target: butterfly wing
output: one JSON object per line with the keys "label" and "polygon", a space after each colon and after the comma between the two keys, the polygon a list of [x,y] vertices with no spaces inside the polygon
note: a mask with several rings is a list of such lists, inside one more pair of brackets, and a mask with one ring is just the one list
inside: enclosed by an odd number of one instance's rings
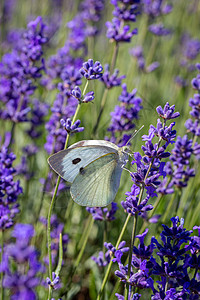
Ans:
{"label": "butterfly wing", "polygon": [[119,149],[119,147],[113,143],[109,141],[103,140],[84,140],[80,141],[76,143],[71,145],[68,149],[79,147],[90,146],[102,146],[112,148],[114,150],[118,151]]}
{"label": "butterfly wing", "polygon": [[65,150],[63,150],[49,157],[48,162],[54,171],[58,174],[65,180],[71,183],[73,183],[74,180],[79,173],[80,169],[84,168],[89,164],[99,158],[103,155],[113,152],[117,152],[118,151],[114,149],[107,146],[91,145],[91,146],[82,144],[83,141],[73,145],[69,148]]}
{"label": "butterfly wing", "polygon": [[113,201],[115,197],[119,187],[122,170],[121,166],[119,162],[119,157],[117,153],[109,153],[97,159],[85,167],[86,168],[81,169],[79,173],[76,177],[70,189],[72,197],[76,203],[83,206],[96,207],[101,207],[106,206]]}

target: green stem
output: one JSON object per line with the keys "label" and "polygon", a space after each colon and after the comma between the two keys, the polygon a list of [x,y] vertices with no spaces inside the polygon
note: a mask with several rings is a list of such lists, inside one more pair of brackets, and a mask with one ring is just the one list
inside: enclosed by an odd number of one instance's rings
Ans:
{"label": "green stem", "polygon": [[[129,254],[128,268],[128,272],[127,277],[130,278],[131,269],[132,255],[132,251],[134,244],[136,233],[137,222],[138,218],[138,214],[137,213],[134,217],[133,224],[132,234],[131,238]],[[124,300],[128,300],[129,290],[129,285],[127,281],[126,285],[125,294]]]}
{"label": "green stem", "polygon": [[129,254],[128,270],[128,277],[130,277],[131,269],[132,253],[132,249],[134,244],[136,233],[136,229],[138,217],[138,215],[137,213],[134,217],[133,224],[132,233],[130,246],[131,252]]}
{"label": "green stem", "polygon": [[[161,200],[163,196],[164,195],[160,194],[160,197],[158,197],[155,203],[154,207],[149,214],[148,220],[147,221],[144,221],[142,227],[140,229],[139,234],[143,233],[148,223],[148,221],[153,215],[154,215],[155,211],[160,203]],[[139,244],[139,241],[138,242]]]}
{"label": "green stem", "polygon": [[110,72],[111,74],[113,72],[116,64],[118,53],[119,49],[119,45],[116,41],[113,54],[111,63]]}
{"label": "green stem", "polygon": [[192,147],[194,147],[195,144],[197,140],[197,135],[195,135],[193,139]]}
{"label": "green stem", "polygon": [[97,130],[102,116],[105,106],[108,92],[108,91],[107,87],[104,91],[102,100],[99,114],[97,118],[97,120],[93,130],[93,135],[95,135]]}
{"label": "green stem", "polygon": [[[103,238],[103,242],[102,247],[104,258],[105,256],[105,249],[106,251],[104,244],[106,242],[107,238],[107,222],[108,221],[104,220],[104,225]],[[104,299],[106,299],[107,287],[105,287],[104,292],[103,300]],[[105,267],[104,269],[103,267],[102,278],[104,278],[106,270],[105,271]]]}
{"label": "green stem", "polygon": [[[104,275],[104,279],[101,286],[99,293],[98,292],[97,300],[100,300],[102,293],[105,287],[106,281],[107,283],[108,277],[109,275],[111,270],[112,264],[113,263],[112,260],[113,257],[111,255],[111,259],[109,264],[108,265],[105,276]],[[126,219],[121,232],[116,244],[115,248],[118,249],[118,247],[124,234],[126,228],[128,223],[131,216],[130,214],[129,214]]]}
{"label": "green stem", "polygon": [[104,225],[103,238],[103,242],[102,247],[104,255],[105,255],[105,250],[104,243],[106,242],[107,238],[107,222],[108,221],[104,220]]}
{"label": "green stem", "polygon": [[[136,230],[138,214],[134,216],[134,221],[133,226],[131,240],[129,252],[129,256],[128,271],[128,279],[130,276],[131,269],[132,253],[135,240]],[[145,184],[143,184],[141,189],[140,192],[138,199],[138,204],[136,205],[140,205],[141,201],[142,201],[142,197],[144,192]],[[145,182],[148,177],[150,171],[154,161],[154,159],[153,158],[148,168],[147,172],[145,176],[144,181]],[[130,284],[126,283],[126,287],[124,300],[128,300],[129,289],[129,285]],[[158,142],[157,149],[159,148],[161,141],[161,137]]]}
{"label": "green stem", "polygon": [[[77,258],[74,265],[72,272],[71,272],[69,281],[68,281],[66,290],[63,293],[62,291],[61,297],[62,297],[67,294],[72,282],[73,276],[74,275],[79,264],[83,255],[88,239],[92,228],[94,223],[94,218],[93,220],[92,216],[88,219],[90,220],[89,225],[87,228],[87,232],[83,231],[85,232],[84,239],[84,240],[81,246],[81,249]],[[80,244],[77,246],[80,247]]]}
{"label": "green stem", "polygon": [[[4,244],[4,232],[2,229],[1,240],[1,263],[3,262],[3,258]],[[1,272],[1,300],[5,299],[4,298],[4,294],[3,281],[3,272]]]}
{"label": "green stem", "polygon": [[87,243],[89,236],[90,233],[94,223],[94,219],[92,218],[90,223],[89,226],[88,230],[85,236],[85,239],[80,252],[79,253],[79,254],[74,265],[75,269],[74,272],[75,274],[76,269],[78,266],[82,257]]}
{"label": "green stem", "polygon": [[10,133],[11,131],[11,136],[9,146],[9,148],[11,148],[14,137],[14,135],[16,124],[15,122],[12,122],[11,128]]}
{"label": "green stem", "polygon": [[84,225],[84,230],[81,235],[81,238],[78,244],[77,249],[78,250],[80,250],[83,246],[84,240],[85,242],[85,237],[91,225],[91,221],[93,224],[93,218],[91,214],[90,214],[88,218],[85,227]]}
{"label": "green stem", "polygon": [[[52,282],[52,265],[51,248],[51,235],[50,237],[51,231],[51,217],[57,193],[61,178],[62,177],[58,176],[56,186],[54,192],[49,209],[48,215],[47,228],[47,238],[48,248],[49,266],[49,277]],[[80,104],[78,104],[77,108],[72,121],[72,123],[73,125],[75,121],[80,108]],[[68,134],[66,139],[64,149],[66,149],[68,145],[69,138],[69,134]],[[50,299],[52,293],[52,289],[50,286],[49,290],[49,294],[48,298]],[[87,82],[88,84],[88,81]]]}
{"label": "green stem", "polygon": [[[48,222],[47,229],[47,238],[48,248],[49,266],[49,277],[52,282],[52,264],[51,247],[51,221],[50,223],[54,204],[58,189],[61,178],[62,177],[58,176],[56,186],[54,192],[49,209],[48,215],[48,219],[47,224]],[[48,299],[51,299],[52,289],[50,285],[49,287],[49,292]]]}
{"label": "green stem", "polygon": [[[105,106],[108,92],[108,88],[105,88],[101,103],[100,111],[98,116],[97,119],[96,123],[93,130],[93,135],[95,135],[97,130],[103,113]],[[119,45],[116,41],[115,45],[114,50],[112,57],[110,71],[111,75],[113,73],[116,63],[119,49]]]}
{"label": "green stem", "polygon": [[[49,266],[49,277],[52,282],[52,266],[51,247],[51,217],[58,189],[61,178],[62,177],[58,176],[56,186],[54,192],[49,209],[48,215],[47,226],[47,238],[48,248]],[[79,103],[76,109],[74,116],[72,120],[72,125],[73,125],[77,117],[80,107],[81,104]],[[64,149],[66,149],[68,145],[69,139],[69,134],[68,134],[66,139]],[[49,300],[51,298],[52,290],[51,286],[49,286],[49,292],[48,296]],[[84,95],[88,86],[88,81],[87,81],[84,89],[83,94]]]}

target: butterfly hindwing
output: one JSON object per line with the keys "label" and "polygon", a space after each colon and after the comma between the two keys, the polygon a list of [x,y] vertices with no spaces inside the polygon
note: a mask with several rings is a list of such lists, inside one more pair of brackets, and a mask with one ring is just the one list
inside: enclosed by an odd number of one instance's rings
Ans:
{"label": "butterfly hindwing", "polygon": [[81,145],[79,141],[79,145],[75,147],[73,147],[75,144],[71,147],[65,150],[63,150],[49,157],[48,161],[50,165],[56,173],[58,173],[62,178],[71,183],[73,183],[74,180],[79,173],[80,169],[85,167],[97,159],[104,155],[109,153],[116,152],[117,154],[117,150],[114,149],[106,146],[91,145],[91,146],[87,145],[83,145],[83,141]]}
{"label": "butterfly hindwing", "polygon": [[70,190],[72,197],[77,204],[84,206],[88,206],[93,207],[97,206],[102,207],[107,205],[114,200],[119,187],[122,169],[118,161],[118,153],[110,153],[104,155],[92,162],[84,168],[81,168],[72,185]]}

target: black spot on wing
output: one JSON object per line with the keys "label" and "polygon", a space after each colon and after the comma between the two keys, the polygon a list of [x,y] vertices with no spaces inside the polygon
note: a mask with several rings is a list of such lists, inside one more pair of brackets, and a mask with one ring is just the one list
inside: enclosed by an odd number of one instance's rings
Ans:
{"label": "black spot on wing", "polygon": [[82,166],[79,170],[80,174],[82,174],[82,176],[85,172],[83,167]]}
{"label": "black spot on wing", "polygon": [[78,164],[81,160],[81,158],[76,158],[72,160],[72,164]]}

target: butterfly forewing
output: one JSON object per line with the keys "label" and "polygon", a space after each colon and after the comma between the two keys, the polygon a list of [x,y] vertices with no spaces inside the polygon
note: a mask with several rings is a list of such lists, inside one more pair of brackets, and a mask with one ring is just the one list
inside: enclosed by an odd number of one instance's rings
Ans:
{"label": "butterfly forewing", "polygon": [[58,173],[62,178],[71,183],[73,183],[74,180],[79,173],[81,169],[86,167],[86,166],[102,156],[113,152],[117,154],[117,150],[114,149],[106,146],[104,146],[92,145],[94,146],[84,145],[82,147],[79,141],[79,147],[73,147],[75,145],[72,145],[72,147],[67,149],[59,152],[49,157],[48,161],[50,165],[56,173]]}
{"label": "butterfly forewing", "polygon": [[118,153],[109,153],[99,158],[92,162],[84,168],[81,168],[72,185],[70,190],[72,197],[76,203],[83,206],[98,207],[102,207],[107,205],[114,200],[119,187],[122,169],[118,161]]}

